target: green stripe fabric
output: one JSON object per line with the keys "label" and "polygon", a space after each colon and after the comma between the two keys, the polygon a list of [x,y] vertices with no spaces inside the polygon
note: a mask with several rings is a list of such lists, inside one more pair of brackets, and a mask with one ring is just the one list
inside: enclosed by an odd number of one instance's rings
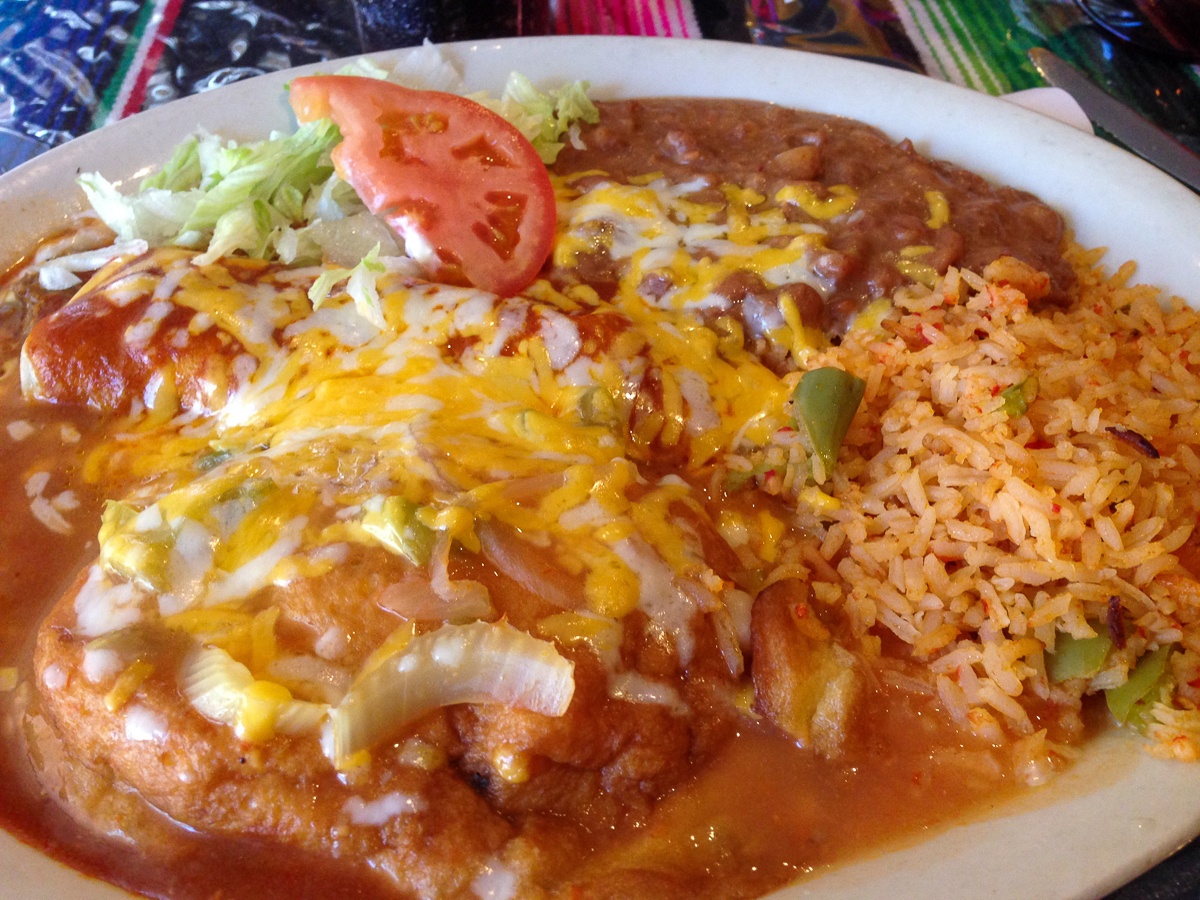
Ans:
{"label": "green stripe fabric", "polygon": [[895,9],[929,71],[942,74],[947,80],[988,93],[999,94],[1012,90],[1012,78],[1006,67],[996,65],[1011,55],[1009,48],[1012,21],[999,18],[997,4],[980,0],[895,0]]}
{"label": "green stripe fabric", "polygon": [[145,1],[127,42],[119,64],[104,92],[93,116],[92,123],[93,128],[99,127],[106,122],[123,85],[131,73],[131,68],[137,57],[142,38],[157,7],[156,3]]}
{"label": "green stripe fabric", "polygon": [[[970,58],[980,90],[990,93],[1000,93],[1004,91],[989,65],[990,54],[980,48],[975,37],[986,37],[987,32],[978,27],[977,9],[965,4],[962,10],[951,4],[946,4],[939,7],[949,26],[955,40],[962,46],[964,54]],[[973,33],[962,23],[965,14],[972,22]]]}
{"label": "green stripe fabric", "polygon": [[[1120,92],[1120,87],[1112,82],[1131,81],[1148,73],[1131,71],[1137,65],[1128,64],[1124,73],[1116,71],[1102,48],[1102,37],[1071,0],[1007,3],[994,0],[892,0],[893,7],[929,74],[994,95],[1043,85],[1042,81],[1027,59],[1027,51],[1036,46],[1047,47]],[[1200,87],[1200,67],[1190,67],[1180,76]]]}
{"label": "green stripe fabric", "polygon": [[941,71],[949,81],[972,88],[978,87],[966,62],[963,50],[956,41],[949,37],[936,9],[924,0],[897,0],[897,10],[910,33],[917,31],[924,40],[917,46],[928,71]]}
{"label": "green stripe fabric", "polygon": [[1197,150],[1200,145],[1200,67],[1129,49],[1097,29],[1072,0],[1027,0],[1009,3],[996,0],[891,0],[894,9],[927,74],[987,93],[1002,94],[1045,85],[1026,57],[1032,47],[1045,47],[1065,58],[1110,92]]}

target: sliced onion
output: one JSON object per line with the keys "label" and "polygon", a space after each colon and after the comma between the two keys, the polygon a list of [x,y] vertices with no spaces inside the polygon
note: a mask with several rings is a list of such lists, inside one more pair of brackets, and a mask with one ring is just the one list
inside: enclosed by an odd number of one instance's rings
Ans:
{"label": "sliced onion", "polygon": [[586,602],[582,581],[559,567],[550,560],[546,551],[535,547],[518,536],[512,528],[495,522],[480,523],[477,528],[483,554],[500,572],[534,595],[561,609],[574,610],[586,607]]}
{"label": "sliced onion", "polygon": [[279,657],[270,663],[268,670],[272,677],[284,683],[296,694],[315,698],[326,703],[337,703],[344,697],[350,686],[351,676],[346,669],[314,656],[305,655]]}
{"label": "sliced onion", "polygon": [[185,657],[181,673],[181,685],[184,695],[196,710],[211,720],[230,726],[234,726],[243,703],[245,690],[254,680],[249,668],[235,660],[223,649],[212,647],[203,647]]}
{"label": "sliced onion", "polygon": [[443,614],[447,604],[433,589],[428,580],[416,575],[409,575],[400,581],[389,585],[380,592],[376,601],[379,606],[408,620],[440,620],[445,618]]}
{"label": "sliced onion", "polygon": [[[181,689],[193,708],[211,720],[232,727],[236,727],[246,698],[246,690],[256,681],[247,667],[234,659],[223,649],[212,647],[201,647],[184,658],[180,676]],[[317,731],[330,708],[325,704],[292,700],[281,707],[274,729],[291,736]]]}
{"label": "sliced onion", "polygon": [[740,678],[744,671],[744,659],[736,626],[728,609],[722,607],[712,611],[709,615],[714,631],[717,646],[729,672],[735,679]]}
{"label": "sliced onion", "polygon": [[381,591],[376,600],[380,607],[396,614],[408,621],[426,621],[449,622],[460,624],[486,617],[493,611],[485,592],[481,600],[479,593],[471,589],[461,590],[462,586],[476,584],[476,582],[459,581],[450,583],[456,587],[450,600],[445,599],[434,590],[430,580],[418,574],[410,574],[400,581],[387,586]]}
{"label": "sliced onion", "polygon": [[276,722],[276,731],[292,736],[296,736],[317,732],[329,713],[329,705],[298,700],[294,700],[282,709]]}
{"label": "sliced onion", "polygon": [[503,496],[508,500],[518,504],[539,502],[546,496],[564,484],[564,476],[562,472],[547,472],[545,473],[522,478],[508,479],[503,485]]}
{"label": "sliced onion", "polygon": [[673,685],[652,680],[635,671],[625,671],[612,676],[609,683],[609,696],[634,703],[660,705],[665,707],[675,714],[686,716],[690,711]]}
{"label": "sliced onion", "polygon": [[678,590],[692,600],[696,609],[711,612],[723,607],[713,591],[699,581],[693,578],[678,578],[677,583]]}
{"label": "sliced onion", "polygon": [[333,738],[332,754],[335,765],[342,769],[356,753],[367,750],[415,719],[436,708],[461,703],[497,703],[555,717],[565,714],[574,692],[573,663],[561,656],[552,643],[535,638],[503,621],[498,623],[477,622],[466,625],[447,625],[413,639],[405,649],[359,680],[341,703],[330,712]]}
{"label": "sliced onion", "polygon": [[454,613],[453,618],[458,621],[483,618],[491,614],[493,610],[487,588],[479,582],[467,579],[451,580],[449,573],[449,556],[452,539],[448,532],[439,532],[430,561],[430,585],[437,596],[447,604],[447,610]]}
{"label": "sliced onion", "polygon": [[744,655],[750,652],[752,640],[751,629],[751,611],[753,603],[753,597],[746,592],[736,589],[727,589],[723,594],[723,602],[738,637],[739,645]]}

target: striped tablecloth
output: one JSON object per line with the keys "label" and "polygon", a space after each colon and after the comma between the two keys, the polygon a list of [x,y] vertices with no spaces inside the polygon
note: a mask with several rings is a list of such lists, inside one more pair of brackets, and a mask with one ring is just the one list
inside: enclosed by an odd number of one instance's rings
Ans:
{"label": "striped tablecloth", "polygon": [[[1178,95],[1182,130],[1200,134],[1200,69],[1138,51],[1110,39],[1093,26],[1072,0],[1015,0],[1006,3],[995,0],[890,0],[907,33],[911,37],[927,74],[995,95],[1044,84],[1025,57],[1029,48],[1047,46],[1135,104],[1144,105],[1143,93],[1166,89]],[[1144,104],[1162,110],[1168,108],[1161,104]]]}
{"label": "striped tablecloth", "polygon": [[[350,0],[143,0],[5,0],[0,3],[0,171],[72,137],[180,96],[289,66],[350,55],[363,49]],[[1032,46],[1049,46],[1191,145],[1200,150],[1200,75],[1195,68],[1136,52],[1111,42],[1089,25],[1072,0],[836,0],[849,32],[871,35],[874,56],[889,56],[930,75],[996,95],[1042,84],[1024,55]],[[548,0],[535,24],[544,33],[624,34],[747,40],[743,0]],[[473,38],[515,33],[531,20],[502,15],[505,3],[467,3],[458,23],[434,38]],[[827,51],[846,52],[836,35],[806,46]],[[450,4],[436,0],[440,16]]]}
{"label": "striped tablecloth", "polygon": [[[348,0],[0,0],[0,172],[72,137],[172,99],[270,71],[354,54],[364,47]],[[1047,46],[1092,75],[1114,93],[1200,151],[1200,73],[1193,67],[1134,51],[1112,41],[1089,25],[1072,0],[837,0],[850,32],[871,44],[870,52],[957,84],[997,95],[1042,84],[1024,55],[1033,46]],[[623,34],[749,40],[742,0],[551,0],[540,9],[539,30],[548,33]],[[1200,844],[1196,844],[1118,893],[1122,899],[1180,900],[1200,896]],[[463,1],[471,11],[470,30],[433,35],[444,39],[500,36],[521,31],[528,17],[479,19],[475,11],[486,6],[502,10],[505,4]],[[862,47],[839,46],[835,36],[812,48],[861,54]],[[431,0],[442,15],[450,0]]]}

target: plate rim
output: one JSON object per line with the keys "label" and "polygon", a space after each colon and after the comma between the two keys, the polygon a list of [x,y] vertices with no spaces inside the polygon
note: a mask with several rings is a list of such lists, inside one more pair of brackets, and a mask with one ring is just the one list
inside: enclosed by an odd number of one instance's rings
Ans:
{"label": "plate rim", "polygon": [[[658,94],[743,97],[843,114],[875,124],[894,137],[910,136],[922,152],[963,165],[986,176],[1038,194],[1061,210],[1084,243],[1092,243],[1131,210],[1149,229],[1144,235],[1113,234],[1108,266],[1136,257],[1151,283],[1200,300],[1200,246],[1188,247],[1177,235],[1200,232],[1200,197],[1140,159],[1106,141],[1005,101],[920,75],[858,61],[791,50],[725,42],[636,37],[563,36],[501,39],[441,45],[472,86],[498,90],[508,69],[515,68],[544,83],[601,72],[594,84],[597,96],[636,95],[647,82],[672,86]],[[940,884],[955,883],[958,897],[1018,896],[1033,888],[1042,896],[1073,898],[1099,896],[1154,864],[1200,832],[1200,766],[1161,763],[1142,753],[1113,784],[1038,810],[1002,812],[994,819],[956,826],[921,843],[821,872],[772,895],[779,900],[813,896],[848,898],[872,897],[884,879],[892,897],[925,896]],[[0,176],[0,266],[6,266],[79,204],[63,171],[83,171],[90,160],[108,160],[100,169],[119,182],[136,176],[148,162],[165,160],[165,150],[202,123],[230,137],[246,139],[289,121],[282,85],[297,74],[335,70],[343,61],[333,60],[268,74],[166,104],[70,141]],[[1104,853],[1089,866],[1076,859],[1064,867],[1028,836],[1044,825],[1045,808],[1069,811],[1091,824],[1128,799],[1116,786],[1144,797],[1165,785],[1175,794],[1198,797],[1193,804],[1171,805],[1167,822],[1150,818],[1107,836]],[[1002,878],[1004,862],[970,850],[970,838],[981,830],[1004,833],[1029,869],[1038,868],[1039,879],[962,884],[962,865],[974,866],[977,873]],[[71,896],[108,897],[113,889],[66,869],[79,883]],[[1104,770],[1105,759],[1078,764],[1074,778]],[[922,103],[903,130],[905,111],[894,97]],[[1087,179],[1102,171],[1110,175],[1101,192]],[[384,51],[366,56],[384,62],[405,51]],[[1117,735],[1124,742],[1112,753],[1126,757],[1132,740]],[[0,862],[18,840],[0,840]],[[251,126],[246,108],[262,112]]]}

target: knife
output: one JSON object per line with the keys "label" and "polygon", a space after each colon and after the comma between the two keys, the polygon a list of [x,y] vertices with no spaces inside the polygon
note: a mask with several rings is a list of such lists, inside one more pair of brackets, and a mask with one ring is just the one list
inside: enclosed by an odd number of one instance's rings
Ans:
{"label": "knife", "polygon": [[1033,48],[1027,53],[1034,66],[1047,81],[1071,94],[1091,119],[1144,159],[1166,172],[1196,191],[1200,191],[1200,157],[1164,131],[1103,90],[1077,69],[1050,51],[1043,48]]}

